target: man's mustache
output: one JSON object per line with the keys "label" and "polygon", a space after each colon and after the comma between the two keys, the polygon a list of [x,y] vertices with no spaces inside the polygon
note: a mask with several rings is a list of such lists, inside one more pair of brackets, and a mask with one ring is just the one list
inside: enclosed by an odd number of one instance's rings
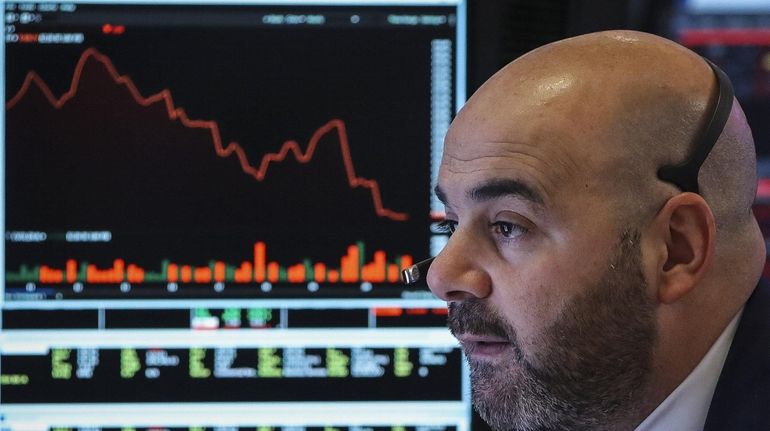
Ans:
{"label": "man's mustache", "polygon": [[457,336],[461,334],[490,335],[510,339],[512,335],[498,315],[490,310],[485,304],[477,300],[468,300],[461,302],[453,302],[449,303],[448,326],[452,335]]}
{"label": "man's mustache", "polygon": [[471,299],[460,302],[449,302],[448,307],[449,311],[447,324],[452,335],[457,337],[463,334],[468,334],[484,336],[485,335],[498,337],[506,339],[512,346],[518,361],[526,363],[527,362],[521,349],[514,329],[508,324],[495,312],[489,309],[487,305],[481,301],[475,299]]}

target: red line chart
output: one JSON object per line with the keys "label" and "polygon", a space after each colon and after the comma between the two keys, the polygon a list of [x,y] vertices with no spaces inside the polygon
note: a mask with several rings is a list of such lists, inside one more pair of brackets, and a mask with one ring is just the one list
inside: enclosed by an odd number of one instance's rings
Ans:
{"label": "red line chart", "polygon": [[120,74],[113,64],[110,58],[93,48],[87,48],[77,62],[69,90],[57,98],[42,78],[34,71],[28,72],[22,85],[16,94],[6,102],[6,110],[11,110],[27,93],[34,83],[54,108],[60,109],[77,94],[83,71],[88,61],[92,59],[102,64],[116,83],[126,87],[138,105],[146,107],[160,102],[164,103],[169,120],[181,122],[185,127],[208,130],[216,153],[219,157],[226,158],[235,154],[243,172],[260,182],[265,179],[270,164],[274,162],[282,162],[291,152],[297,162],[304,164],[310,162],[321,138],[334,131],[337,135],[348,183],[351,188],[362,187],[370,191],[375,213],[380,217],[388,218],[395,221],[404,221],[409,218],[408,214],[383,207],[378,181],[357,176],[352,160],[345,123],[340,119],[332,119],[315,131],[309,140],[304,153],[296,140],[286,140],[278,151],[265,154],[257,167],[251,164],[242,146],[234,141],[224,146],[218,124],[215,120],[191,120],[184,109],[176,105],[169,89],[165,88],[158,92],[146,97],[142,95],[129,76]]}

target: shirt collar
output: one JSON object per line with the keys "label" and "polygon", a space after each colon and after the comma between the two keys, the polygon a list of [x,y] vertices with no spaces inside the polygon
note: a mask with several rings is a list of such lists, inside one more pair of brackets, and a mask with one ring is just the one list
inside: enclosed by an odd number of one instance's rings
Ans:
{"label": "shirt collar", "polygon": [[691,431],[701,431],[704,426],[713,394],[743,310],[741,309],[723,331],[700,362],[677,388],[637,427],[634,431],[661,431],[666,430]]}

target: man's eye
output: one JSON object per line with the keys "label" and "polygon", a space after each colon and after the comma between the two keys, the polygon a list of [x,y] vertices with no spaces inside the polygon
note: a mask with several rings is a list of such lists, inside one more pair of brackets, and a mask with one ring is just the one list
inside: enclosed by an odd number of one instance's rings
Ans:
{"label": "man's eye", "polygon": [[498,221],[491,224],[494,229],[494,232],[499,234],[506,238],[512,239],[517,237],[528,232],[528,229],[520,225],[515,223]]}
{"label": "man's eye", "polygon": [[437,224],[435,229],[436,233],[441,233],[446,234],[451,236],[455,231],[457,224],[457,222],[449,220],[443,220]]}

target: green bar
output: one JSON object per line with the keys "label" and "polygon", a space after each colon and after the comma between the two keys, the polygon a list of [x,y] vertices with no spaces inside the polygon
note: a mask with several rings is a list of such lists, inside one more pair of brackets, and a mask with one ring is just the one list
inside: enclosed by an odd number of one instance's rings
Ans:
{"label": "green bar", "polygon": [[86,282],[87,280],[87,270],[89,263],[85,261],[82,261],[80,265],[79,271],[77,275],[77,280],[82,282]]}
{"label": "green bar", "polygon": [[241,322],[241,310],[238,308],[228,308],[223,311],[221,318],[224,323],[231,323],[229,324],[240,326]]}
{"label": "green bar", "polygon": [[314,271],[311,261],[309,259],[305,259],[304,258],[303,263],[305,267],[306,281],[313,281],[315,280]]}
{"label": "green bar", "polygon": [[20,271],[15,273],[13,272],[6,272],[6,277],[5,275],[6,282],[20,282],[24,281],[21,275]]}
{"label": "green bar", "polygon": [[144,281],[147,282],[167,282],[168,280],[165,274],[166,273],[150,272],[146,272],[145,274]]}
{"label": "green bar", "polygon": [[39,274],[39,267],[35,267],[35,269],[31,270],[29,268],[25,263],[20,269],[19,274],[23,281],[30,281],[35,282],[39,280],[34,276],[37,271]]}
{"label": "green bar", "polygon": [[33,282],[35,283],[39,282],[39,278],[40,266],[35,266],[31,270],[27,264],[22,264],[19,268],[18,272],[14,272],[8,271],[5,275],[5,280],[9,282]]}
{"label": "green bar", "polygon": [[167,259],[163,259],[161,263],[161,279],[164,280],[168,280],[168,267],[171,261]]}
{"label": "green bar", "polygon": [[362,279],[362,270],[365,263],[365,244],[361,241],[357,241],[356,245],[357,245],[359,251],[358,256],[359,254],[358,275],[358,280],[361,281]]}
{"label": "green bar", "polygon": [[227,265],[226,264],[225,279],[226,281],[230,282],[234,282],[234,277],[235,269],[233,266]]}
{"label": "green bar", "polygon": [[211,317],[211,314],[209,309],[205,308],[195,308],[194,311],[194,317]]}
{"label": "green bar", "polygon": [[287,272],[285,268],[283,267],[279,267],[279,274],[278,281],[281,282],[285,282],[287,279]]}

